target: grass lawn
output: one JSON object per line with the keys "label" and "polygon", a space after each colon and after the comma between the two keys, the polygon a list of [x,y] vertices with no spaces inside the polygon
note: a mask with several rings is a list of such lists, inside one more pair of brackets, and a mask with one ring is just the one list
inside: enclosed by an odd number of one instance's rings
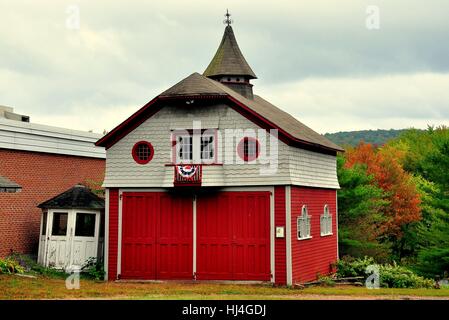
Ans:
{"label": "grass lawn", "polygon": [[0,299],[430,299],[449,299],[449,289],[386,289],[370,290],[365,288],[348,286],[320,287],[311,287],[303,289],[298,289],[282,287],[274,287],[270,285],[255,285],[204,283],[185,283],[175,282],[153,283],[131,283],[101,282],[90,280],[80,280],[80,289],[67,290],[64,279],[39,276],[35,279],[3,274],[0,278]]}

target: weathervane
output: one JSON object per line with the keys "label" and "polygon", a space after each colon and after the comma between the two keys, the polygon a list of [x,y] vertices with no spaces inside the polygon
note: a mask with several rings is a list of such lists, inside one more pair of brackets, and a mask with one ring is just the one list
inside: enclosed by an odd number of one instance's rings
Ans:
{"label": "weathervane", "polygon": [[232,21],[234,20],[230,19],[231,13],[230,15],[227,8],[227,11],[225,15],[223,15],[227,18],[223,21],[223,23],[228,25],[229,26],[234,22]]}

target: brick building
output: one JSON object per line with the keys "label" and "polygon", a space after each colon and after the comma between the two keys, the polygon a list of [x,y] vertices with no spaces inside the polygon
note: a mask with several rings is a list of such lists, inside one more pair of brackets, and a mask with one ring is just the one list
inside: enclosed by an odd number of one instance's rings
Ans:
{"label": "brick building", "polygon": [[37,254],[41,213],[37,205],[66,190],[78,183],[102,183],[104,177],[105,157],[104,148],[94,146],[94,142],[100,138],[98,134],[30,123],[28,117],[15,114],[11,108],[0,107],[0,257],[15,252]]}

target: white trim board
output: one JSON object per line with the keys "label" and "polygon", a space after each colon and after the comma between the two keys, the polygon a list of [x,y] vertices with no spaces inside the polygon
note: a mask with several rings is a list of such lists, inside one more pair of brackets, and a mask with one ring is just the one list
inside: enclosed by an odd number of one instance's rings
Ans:
{"label": "white trim board", "polygon": [[122,203],[123,203],[122,199],[122,195],[123,191],[119,189],[118,196],[119,205],[118,208],[118,233],[117,254],[117,279],[121,273],[121,266],[122,246]]}
{"label": "white trim board", "polygon": [[275,204],[274,187],[270,195],[270,248],[270,260],[271,276],[272,274],[271,281],[273,283],[275,283]]}
{"label": "white trim board", "polygon": [[338,192],[336,189],[335,194],[336,199],[335,202],[335,216],[336,228],[335,233],[336,233],[337,257],[337,261],[339,258],[339,239],[338,230],[339,232],[338,225]]}
{"label": "white trim board", "polygon": [[286,223],[286,275],[287,285],[292,285],[292,244],[291,240],[292,236],[291,231],[291,186],[285,186],[285,201]]}
{"label": "white trim board", "polygon": [[104,232],[105,230],[104,238],[105,236],[104,243],[104,262],[105,278],[106,282],[108,279],[108,269],[109,249],[109,206],[110,202],[109,195],[109,189],[105,189],[105,221]]}

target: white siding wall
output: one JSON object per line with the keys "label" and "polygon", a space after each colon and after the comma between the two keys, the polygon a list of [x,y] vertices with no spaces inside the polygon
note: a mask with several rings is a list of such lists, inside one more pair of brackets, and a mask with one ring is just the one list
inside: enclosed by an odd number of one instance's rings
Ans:
{"label": "white siding wall", "polygon": [[316,187],[333,188],[338,189],[339,185],[336,173],[336,157],[331,155],[327,155],[293,147],[290,147],[289,156],[290,171],[293,185]]}
{"label": "white siding wall", "polygon": [[[225,129],[251,129],[256,130],[260,128],[225,104],[199,108],[167,106],[119,141],[107,151],[105,187],[173,187],[174,167],[165,165],[171,163],[171,153],[170,130],[184,128],[191,129],[193,121],[201,121],[201,127],[205,129],[218,127],[223,136],[221,140],[221,153],[226,154],[231,154],[236,158],[236,147],[238,140],[231,143],[224,138]],[[302,150],[302,153],[295,153],[295,149],[278,140],[278,164],[277,173],[270,175],[261,175],[261,166],[266,167],[267,165],[258,163],[252,164],[246,164],[234,162],[230,164],[226,162],[221,166],[203,166],[202,186],[282,185],[287,184],[299,184],[320,187],[338,187],[335,171],[333,175],[333,182],[331,173],[335,168],[335,157],[312,153]],[[132,158],[131,151],[135,143],[141,140],[149,141],[153,145],[155,153],[151,162],[145,165],[138,165]],[[325,173],[325,177],[316,179],[309,171],[316,163]],[[303,165],[307,165],[307,169],[299,168]],[[270,147],[266,153],[270,153]]]}
{"label": "white siding wall", "polygon": [[101,135],[92,133],[49,126],[18,121],[5,119],[0,119],[0,148],[18,150],[41,152],[69,155],[99,158],[106,158],[105,149],[94,145],[97,140],[101,138]]}

